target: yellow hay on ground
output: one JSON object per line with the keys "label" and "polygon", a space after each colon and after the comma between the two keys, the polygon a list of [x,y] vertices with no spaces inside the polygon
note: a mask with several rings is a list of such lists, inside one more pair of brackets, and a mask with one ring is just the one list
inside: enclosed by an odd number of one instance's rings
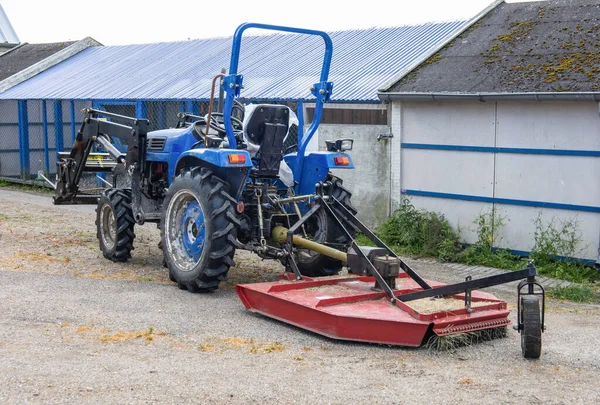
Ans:
{"label": "yellow hay on ground", "polygon": [[[448,298],[424,298],[419,300],[409,301],[405,303],[417,312],[423,314],[430,314],[438,312],[449,312],[458,310],[464,308],[464,299]],[[472,301],[471,307],[476,307],[494,304],[492,301]]]}
{"label": "yellow hay on ground", "polygon": [[118,331],[114,333],[101,335],[99,338],[100,341],[105,343],[110,342],[120,342],[137,339],[142,339],[149,343],[153,341],[155,336],[163,336],[165,333],[155,332],[150,328],[146,330],[132,331]]}
{"label": "yellow hay on ground", "polygon": [[330,285],[325,285],[313,287],[305,288],[304,290],[308,291],[329,292],[344,292],[351,291],[353,290],[345,286],[337,284],[332,284]]}

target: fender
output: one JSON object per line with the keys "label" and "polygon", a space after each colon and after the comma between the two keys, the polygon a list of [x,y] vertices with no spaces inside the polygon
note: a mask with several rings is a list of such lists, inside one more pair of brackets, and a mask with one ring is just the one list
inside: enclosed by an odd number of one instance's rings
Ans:
{"label": "fender", "polygon": [[[351,156],[347,153],[319,151],[317,152],[310,152],[306,154],[304,158],[305,162],[302,169],[302,174],[300,179],[294,179],[299,183],[296,187],[296,194],[298,195],[315,193],[315,184],[325,180],[330,169],[355,169]],[[283,158],[290,167],[295,167],[297,157],[297,153],[290,153]],[[337,164],[335,158],[347,158],[347,164]]]}
{"label": "fender", "polygon": [[[229,183],[231,187],[231,194],[239,201],[243,188],[248,178],[250,169],[253,167],[249,153],[245,150],[197,148],[189,150],[181,154],[177,162],[173,177],[178,174],[181,169],[185,167],[192,167],[196,166],[209,167],[221,178]],[[228,156],[237,154],[237,158],[232,162]]]}

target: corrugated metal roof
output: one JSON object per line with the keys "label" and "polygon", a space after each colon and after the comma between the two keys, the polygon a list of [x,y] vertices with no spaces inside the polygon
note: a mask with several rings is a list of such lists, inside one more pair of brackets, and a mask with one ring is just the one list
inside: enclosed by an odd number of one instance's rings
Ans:
{"label": "corrugated metal roof", "polygon": [[[96,47],[87,49],[40,74],[0,94],[0,99],[206,99],[210,96],[210,84],[213,76],[229,64],[232,38],[215,38],[180,42],[135,45]],[[333,53],[330,80],[334,82],[332,101],[378,101],[376,88],[460,27],[465,21],[454,21],[409,26],[341,31],[332,33]],[[282,100],[311,99],[309,88],[318,78],[322,61],[324,45],[321,38],[295,34],[279,35],[244,36],[241,51],[239,72],[244,75],[244,89],[241,96],[247,99]]]}

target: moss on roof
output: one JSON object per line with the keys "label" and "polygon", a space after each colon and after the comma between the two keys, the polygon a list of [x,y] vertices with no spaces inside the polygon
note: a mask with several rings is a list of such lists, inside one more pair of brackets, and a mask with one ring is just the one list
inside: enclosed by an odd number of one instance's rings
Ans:
{"label": "moss on roof", "polygon": [[600,2],[592,0],[554,0],[541,2],[501,4],[438,52],[390,88],[389,92],[460,92],[469,93],[482,92],[595,91],[600,89]]}
{"label": "moss on roof", "polygon": [[0,55],[0,81],[5,79],[48,57],[74,43],[75,42],[60,42],[58,43],[34,44],[26,43]]}

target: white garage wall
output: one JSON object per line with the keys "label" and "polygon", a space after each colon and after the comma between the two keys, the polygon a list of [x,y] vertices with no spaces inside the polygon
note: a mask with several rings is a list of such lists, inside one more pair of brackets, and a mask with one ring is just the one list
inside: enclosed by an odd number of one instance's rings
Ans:
{"label": "white garage wall", "polygon": [[453,225],[460,228],[462,236],[468,244],[477,240],[472,221],[482,213],[490,212],[493,205],[498,213],[505,218],[506,224],[495,237],[499,246],[523,252],[530,251],[534,242],[535,220],[540,214],[545,224],[556,218],[558,222],[573,219],[578,221],[583,241],[580,257],[595,260],[598,256],[600,225],[600,154],[600,119],[596,102],[511,102],[447,101],[443,102],[393,102],[392,129],[395,135],[394,150],[400,149],[399,158],[392,158],[392,200],[397,205],[399,196],[409,197],[416,206],[443,213]]}

